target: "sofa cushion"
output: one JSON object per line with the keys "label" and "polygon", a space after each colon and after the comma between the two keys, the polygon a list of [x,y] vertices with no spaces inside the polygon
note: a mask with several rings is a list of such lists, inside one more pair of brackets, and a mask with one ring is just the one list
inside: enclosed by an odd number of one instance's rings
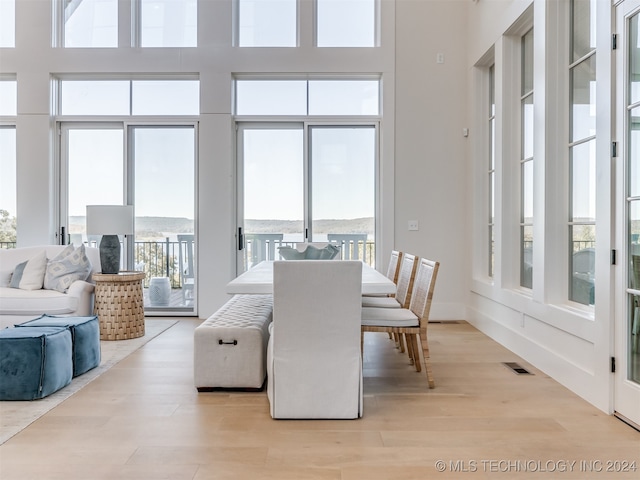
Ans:
{"label": "sofa cushion", "polygon": [[10,287],[25,290],[38,290],[42,288],[47,264],[47,260],[45,251],[42,251],[30,259],[24,262],[17,264],[11,277]]}
{"label": "sofa cushion", "polygon": [[3,315],[40,315],[44,312],[54,315],[66,314],[76,312],[78,305],[78,297],[73,296],[52,290],[35,290],[30,291],[6,287],[4,288],[0,287],[0,310]]}
{"label": "sofa cushion", "polygon": [[71,284],[77,280],[86,280],[91,272],[92,266],[86,254],[84,244],[74,250],[73,246],[69,245],[57,256],[48,262],[46,269],[44,280],[44,288],[50,290],[55,290],[62,293],[66,293]]}

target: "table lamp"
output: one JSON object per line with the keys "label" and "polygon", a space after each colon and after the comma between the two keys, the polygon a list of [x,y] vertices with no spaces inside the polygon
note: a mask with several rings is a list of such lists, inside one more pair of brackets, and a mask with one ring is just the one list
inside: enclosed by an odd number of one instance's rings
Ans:
{"label": "table lamp", "polygon": [[86,208],[86,229],[87,235],[102,235],[99,247],[101,267],[103,274],[119,274],[121,249],[120,242],[118,235],[130,235],[134,233],[134,223],[133,206],[129,205],[88,205]]}

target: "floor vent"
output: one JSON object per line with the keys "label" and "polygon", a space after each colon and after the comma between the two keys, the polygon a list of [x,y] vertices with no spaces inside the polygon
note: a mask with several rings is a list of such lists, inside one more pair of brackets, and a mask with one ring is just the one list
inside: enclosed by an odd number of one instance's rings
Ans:
{"label": "floor vent", "polygon": [[526,375],[531,375],[533,374],[517,363],[515,362],[503,362],[503,364],[514,372],[519,375],[525,374]]}

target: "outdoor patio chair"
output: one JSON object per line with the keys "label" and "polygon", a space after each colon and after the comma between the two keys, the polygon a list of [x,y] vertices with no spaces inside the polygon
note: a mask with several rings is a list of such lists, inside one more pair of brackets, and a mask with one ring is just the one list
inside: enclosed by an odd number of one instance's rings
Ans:
{"label": "outdoor patio chair", "polygon": [[183,302],[186,306],[192,303],[194,298],[195,274],[194,269],[194,234],[182,234],[177,236],[179,257],[179,270],[181,279]]}

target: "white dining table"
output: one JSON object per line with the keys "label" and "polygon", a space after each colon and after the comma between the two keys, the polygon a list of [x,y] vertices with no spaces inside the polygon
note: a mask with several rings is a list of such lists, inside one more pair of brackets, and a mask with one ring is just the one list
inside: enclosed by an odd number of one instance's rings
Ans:
{"label": "white dining table", "polygon": [[[273,261],[264,261],[238,276],[227,284],[226,291],[229,294],[269,294],[273,293]],[[363,262],[362,277],[362,295],[384,295],[396,293],[396,285],[390,279],[367,264]]]}

